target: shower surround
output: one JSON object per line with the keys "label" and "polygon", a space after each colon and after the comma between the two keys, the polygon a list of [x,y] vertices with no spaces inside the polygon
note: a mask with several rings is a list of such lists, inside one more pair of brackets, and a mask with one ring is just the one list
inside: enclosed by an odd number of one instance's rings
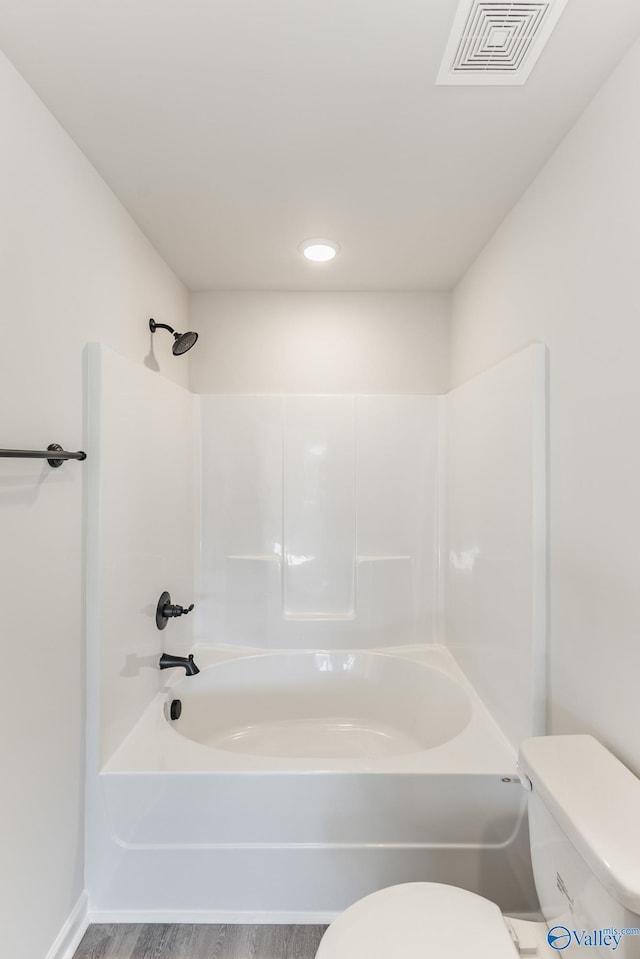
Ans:
{"label": "shower surround", "polygon": [[263,648],[360,648],[435,641],[437,636],[438,500],[438,456],[440,401],[436,396],[204,396],[200,397],[202,467],[202,512],[196,633],[197,640]]}
{"label": "shower surround", "polygon": [[[532,346],[446,396],[194,396],[96,345],[88,356],[90,472],[88,498],[88,709],[87,868],[91,913],[98,920],[324,921],[362,895],[395,882],[426,878],[458,884],[492,898],[507,910],[525,912],[536,904],[527,859],[523,795],[515,779],[515,749],[522,736],[543,731],[546,569],[545,348]],[[156,597],[167,588],[179,603],[196,602],[195,614],[158,633],[154,618]],[[159,673],[159,653],[192,652],[202,672],[194,677]],[[176,723],[167,718],[172,699],[181,698],[184,712]]]}

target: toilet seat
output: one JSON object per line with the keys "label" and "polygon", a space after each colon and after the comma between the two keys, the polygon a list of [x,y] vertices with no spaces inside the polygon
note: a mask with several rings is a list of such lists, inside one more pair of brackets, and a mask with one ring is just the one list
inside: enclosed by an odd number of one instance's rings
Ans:
{"label": "toilet seat", "polygon": [[483,897],[459,888],[438,883],[416,882],[388,887],[363,898],[351,906],[330,925],[321,942],[315,959],[389,959],[394,956],[406,959],[517,959],[518,953],[498,906]]}

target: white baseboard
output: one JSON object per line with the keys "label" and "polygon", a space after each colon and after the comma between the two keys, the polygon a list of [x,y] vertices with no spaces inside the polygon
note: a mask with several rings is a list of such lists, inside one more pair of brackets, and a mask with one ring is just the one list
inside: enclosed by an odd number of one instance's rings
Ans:
{"label": "white baseboard", "polygon": [[46,959],[71,959],[88,927],[89,921],[87,909],[88,905],[87,893],[83,892],[47,954]]}
{"label": "white baseboard", "polygon": [[341,913],[337,912],[244,912],[169,910],[130,910],[108,911],[92,911],[88,916],[88,923],[174,923],[207,924],[309,924],[327,925]]}

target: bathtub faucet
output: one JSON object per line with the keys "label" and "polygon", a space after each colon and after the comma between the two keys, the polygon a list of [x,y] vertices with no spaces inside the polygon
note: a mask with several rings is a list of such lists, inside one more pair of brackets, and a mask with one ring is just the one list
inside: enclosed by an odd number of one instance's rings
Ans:
{"label": "bathtub faucet", "polygon": [[168,591],[164,591],[161,595],[158,601],[155,614],[156,626],[161,630],[165,628],[170,618],[176,618],[190,613],[194,608],[194,603],[188,607],[184,607],[180,605],[171,603],[171,597]]}
{"label": "bathtub faucet", "polygon": [[163,652],[159,661],[159,665],[160,669],[165,669],[179,666],[184,668],[186,676],[192,676],[201,672],[194,661],[193,653],[187,657],[175,656]]}

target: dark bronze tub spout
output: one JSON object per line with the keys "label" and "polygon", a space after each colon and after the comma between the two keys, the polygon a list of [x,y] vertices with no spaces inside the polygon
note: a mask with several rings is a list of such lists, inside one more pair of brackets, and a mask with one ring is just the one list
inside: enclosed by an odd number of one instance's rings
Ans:
{"label": "dark bronze tub spout", "polygon": [[187,676],[197,675],[200,671],[194,661],[193,653],[187,657],[175,656],[169,654],[163,653],[160,659],[159,664],[160,669],[165,669],[175,667],[183,667]]}

